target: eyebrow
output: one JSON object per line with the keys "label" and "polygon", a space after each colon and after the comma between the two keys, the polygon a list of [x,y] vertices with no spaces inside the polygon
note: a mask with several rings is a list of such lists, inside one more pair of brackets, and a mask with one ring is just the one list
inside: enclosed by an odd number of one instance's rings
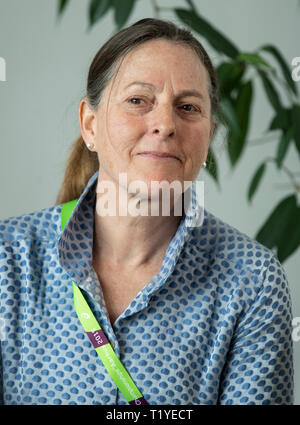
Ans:
{"label": "eyebrow", "polygon": [[[183,90],[176,95],[177,98],[191,96],[200,98],[202,101],[204,98],[204,97],[201,93],[196,90]],[[134,81],[124,88],[126,89],[134,85],[140,85],[144,86],[149,87],[152,89],[153,89],[157,88],[153,84],[140,81]]]}

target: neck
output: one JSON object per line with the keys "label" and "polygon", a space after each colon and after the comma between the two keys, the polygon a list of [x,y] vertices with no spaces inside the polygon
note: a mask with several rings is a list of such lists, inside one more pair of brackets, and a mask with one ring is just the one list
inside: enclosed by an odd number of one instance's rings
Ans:
{"label": "neck", "polygon": [[[94,215],[94,232],[93,255],[94,259],[97,264],[109,264],[114,267],[131,269],[142,268],[158,262],[162,263],[167,248],[176,232],[183,215],[178,216],[171,213],[167,216],[162,214],[161,207],[158,215],[155,216],[151,215],[150,203],[147,203],[149,215],[140,215],[134,216],[130,214],[122,215],[119,212],[119,195],[116,196],[116,207],[114,210],[115,214],[109,215],[103,215],[103,204],[105,200],[103,194],[97,193]],[[131,199],[126,191],[128,206]],[[174,208],[169,208],[172,213]],[[118,186],[117,193],[121,189]]]}

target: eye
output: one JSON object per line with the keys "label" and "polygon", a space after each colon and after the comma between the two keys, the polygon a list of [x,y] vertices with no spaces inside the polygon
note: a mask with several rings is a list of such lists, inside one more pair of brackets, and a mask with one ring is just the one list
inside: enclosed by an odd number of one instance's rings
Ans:
{"label": "eye", "polygon": [[138,103],[143,101],[143,100],[139,98],[135,97],[133,97],[129,99],[128,100],[129,103],[134,105],[138,105],[141,103]]}
{"label": "eye", "polygon": [[187,112],[195,112],[199,111],[199,108],[197,108],[193,105],[189,104],[185,104],[181,106],[183,107],[182,108],[186,107],[193,108],[193,110],[189,109],[183,109]]}

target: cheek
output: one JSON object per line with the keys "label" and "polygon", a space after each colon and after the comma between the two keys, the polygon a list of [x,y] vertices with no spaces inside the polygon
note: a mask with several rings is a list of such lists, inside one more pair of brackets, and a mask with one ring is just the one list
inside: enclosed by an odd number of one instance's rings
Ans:
{"label": "cheek", "polygon": [[123,142],[126,144],[134,143],[137,137],[143,133],[144,127],[141,121],[135,117],[129,116],[128,114],[124,114],[116,113],[117,114],[112,114],[110,119],[108,123],[108,133],[110,137],[112,143],[116,142],[119,143]]}
{"label": "cheek", "polygon": [[191,157],[192,156],[198,158],[202,158],[207,153],[209,146],[210,141],[209,137],[210,133],[210,125],[204,125],[199,128],[190,131],[188,135],[185,139],[186,140],[185,147]]}

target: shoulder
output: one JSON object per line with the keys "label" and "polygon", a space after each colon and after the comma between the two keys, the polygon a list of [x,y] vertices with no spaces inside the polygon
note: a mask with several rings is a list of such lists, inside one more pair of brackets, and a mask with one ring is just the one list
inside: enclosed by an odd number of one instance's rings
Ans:
{"label": "shoulder", "polygon": [[257,241],[233,226],[223,221],[210,212],[205,210],[203,222],[201,226],[193,229],[189,240],[190,246],[197,250],[199,254],[211,259],[209,263],[213,262],[219,265],[233,268],[233,271],[243,273],[248,272],[252,274],[259,275],[264,278],[268,268],[275,263],[278,269],[282,269],[282,267],[273,251],[269,249]]}
{"label": "shoulder", "polygon": [[187,263],[192,259],[196,267],[194,271],[203,287],[214,288],[214,292],[227,295],[220,300],[227,299],[236,307],[240,305],[244,313],[256,302],[257,306],[269,305],[290,313],[291,318],[291,298],[290,289],[285,271],[274,252],[229,224],[223,221],[206,210],[202,226],[193,229],[185,253]]}
{"label": "shoulder", "polygon": [[3,220],[0,220],[0,245],[9,244],[13,245],[15,242],[23,240],[36,240],[47,241],[56,239],[60,233],[60,227],[61,221],[60,217],[61,209],[61,204],[46,208],[18,216],[13,216]]}

